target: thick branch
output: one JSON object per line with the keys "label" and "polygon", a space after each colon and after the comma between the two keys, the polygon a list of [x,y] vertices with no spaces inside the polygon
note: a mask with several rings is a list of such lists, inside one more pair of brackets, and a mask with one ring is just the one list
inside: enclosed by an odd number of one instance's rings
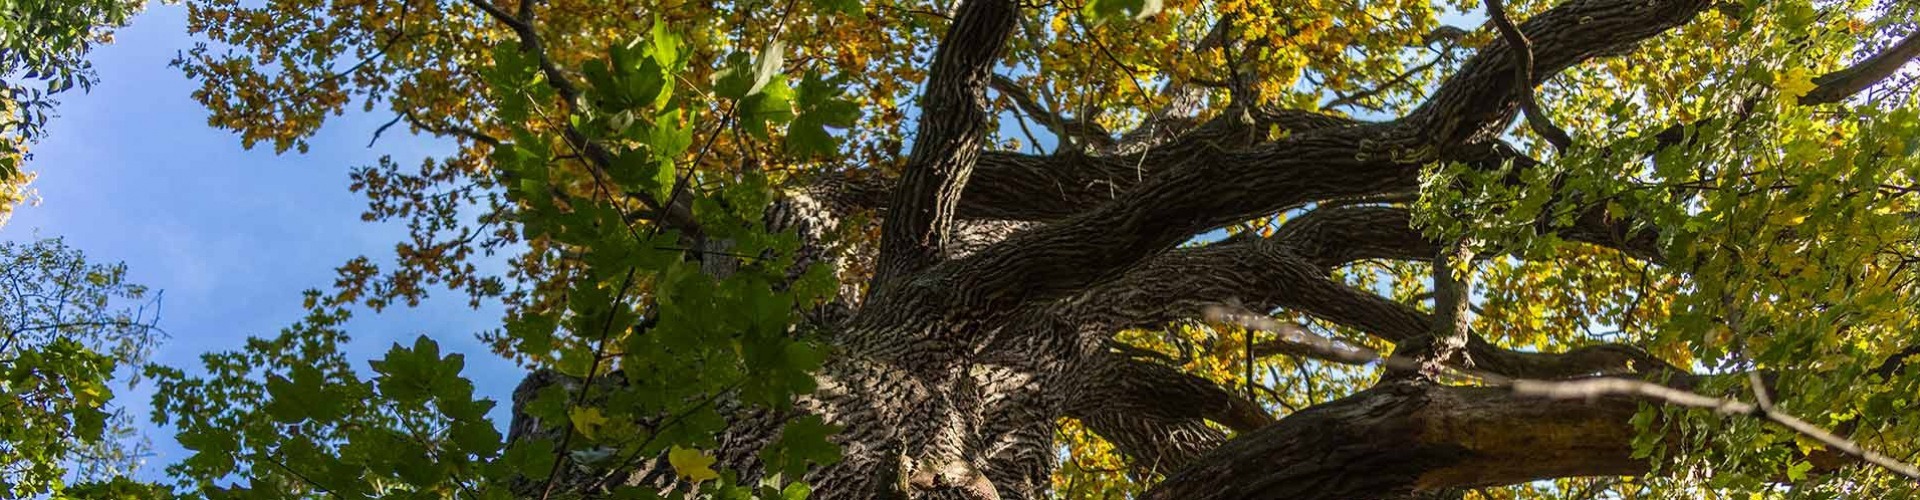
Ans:
{"label": "thick branch", "polygon": [[1800,104],[1817,104],[1838,102],[1887,78],[1908,62],[1920,56],[1920,29],[1887,49],[1873,55],[1847,68],[1818,77],[1814,81],[1817,87],[1799,99]]}
{"label": "thick branch", "polygon": [[968,0],[963,4],[936,51],[921,103],[922,111],[913,150],[883,226],[880,259],[875,281],[882,284],[944,259],[956,205],[988,135],[986,91],[993,75],[992,69],[1017,22],[1018,6],[1008,0]]}
{"label": "thick branch", "polygon": [[1114,353],[1103,353],[1090,365],[1076,373],[1077,382],[1068,386],[1067,415],[1081,420],[1098,434],[1114,443],[1140,472],[1166,472],[1179,469],[1197,455],[1224,440],[1224,435],[1208,427],[1204,421],[1213,421],[1242,432],[1249,432],[1273,423],[1273,418],[1257,404],[1232,393],[1210,381],[1162,364],[1129,358]]}
{"label": "thick branch", "polygon": [[[1079,216],[1026,233],[964,259],[948,262],[933,270],[942,287],[969,305],[992,310],[1022,302],[1053,299],[1118,273],[1185,240],[1197,231],[1318,200],[1407,190],[1416,176],[1416,165],[1437,151],[1455,148],[1510,115],[1513,90],[1510,49],[1497,45],[1479,54],[1427,104],[1401,122],[1306,132],[1242,151],[1204,152],[1185,166],[1162,172],[1114,201]],[[1535,40],[1539,74],[1551,74],[1592,56],[1622,51],[1641,40],[1688,21],[1708,3],[1703,0],[1599,0],[1570,2],[1533,18],[1524,27]]]}
{"label": "thick branch", "polygon": [[1591,400],[1611,396],[1631,396],[1673,405],[1710,409],[1728,415],[1749,415],[1772,422],[1861,460],[1915,480],[1920,480],[1920,468],[1874,451],[1865,449],[1855,443],[1793,416],[1773,409],[1768,402],[1757,405],[1734,400],[1705,396],[1639,380],[1608,378],[1598,378],[1585,380],[1561,382],[1514,381],[1512,389],[1516,394],[1551,398],[1561,400]]}
{"label": "thick branch", "polygon": [[1128,358],[1115,354],[1102,360],[1089,373],[1098,375],[1089,378],[1078,392],[1084,395],[1080,405],[1138,415],[1152,415],[1173,419],[1204,419],[1216,422],[1238,431],[1249,431],[1271,424],[1274,420],[1259,405],[1230,392],[1211,381],[1181,371],[1173,367],[1149,361]]}
{"label": "thick branch", "polygon": [[[1327,270],[1356,258],[1420,258],[1441,248],[1420,238],[1418,232],[1407,227],[1408,213],[1396,208],[1360,206],[1329,209],[1317,217],[1314,212],[1284,226],[1274,238],[1170,252],[1116,280],[1093,289],[1064,308],[1064,313],[1110,329],[1159,327],[1173,321],[1195,317],[1214,304],[1238,303],[1257,311],[1283,308],[1356,329],[1395,343],[1429,335],[1436,320],[1410,306],[1330,280]],[[1599,345],[1580,348],[1564,353],[1531,353],[1503,349],[1475,336],[1469,336],[1464,347],[1478,370],[1513,377],[1556,379],[1595,375],[1675,371],[1670,365],[1634,347],[1619,345]],[[1372,246],[1366,242],[1396,242]]]}
{"label": "thick branch", "polygon": [[[1264,140],[1269,128],[1275,126],[1294,133],[1323,128],[1336,128],[1359,124],[1352,120],[1311,112],[1292,110],[1264,109],[1243,114],[1227,115],[1214,118],[1173,140],[1141,152],[1110,155],[1061,154],[1047,156],[995,151],[983,152],[975,165],[958,207],[958,218],[1033,221],[1055,220],[1078,214],[1114,200],[1154,174],[1182,166],[1208,152],[1240,149]],[[866,179],[849,183],[845,201],[854,206],[882,208],[893,189],[880,179]]]}
{"label": "thick branch", "polygon": [[1509,389],[1455,387],[1409,383],[1389,383],[1332,403],[1300,411],[1275,425],[1224,444],[1149,491],[1144,499],[1214,500],[1287,498],[1300,500],[1381,498],[1440,488],[1502,485],[1546,478],[1589,475],[1632,475],[1646,472],[1648,461],[1632,458],[1629,444],[1636,433],[1628,422],[1638,405],[1626,398],[1601,398],[1589,401],[1543,400],[1516,396]]}
{"label": "thick branch", "polygon": [[1112,329],[1160,327],[1172,321],[1193,317],[1210,305],[1237,302],[1260,311],[1281,307],[1304,312],[1394,341],[1422,334],[1430,321],[1425,316],[1379,296],[1328,280],[1327,267],[1303,258],[1276,240],[1255,240],[1239,244],[1207,247],[1171,252],[1119,278],[1091,290],[1065,308],[1065,313]]}
{"label": "thick branch", "polygon": [[1393,379],[1397,373],[1431,380],[1449,366],[1473,368],[1474,358],[1466,353],[1469,347],[1469,339],[1475,338],[1470,331],[1469,306],[1469,294],[1472,253],[1466,242],[1462,241],[1441,246],[1431,263],[1434,312],[1428,336],[1412,338],[1415,342],[1402,342],[1395,350],[1395,356],[1410,355],[1414,362],[1412,371],[1389,370],[1387,377]]}
{"label": "thick branch", "polygon": [[[1537,85],[1572,65],[1596,57],[1622,53],[1641,41],[1688,22],[1713,2],[1706,0],[1593,0],[1567,2],[1533,17],[1518,27],[1531,44],[1534,65],[1530,85]],[[1513,45],[1498,39],[1466,62],[1460,71],[1438,90],[1433,97],[1403,120],[1418,129],[1417,135],[1445,148],[1495,136],[1511,118],[1519,99],[1513,75],[1519,55]]]}
{"label": "thick branch", "polygon": [[1432,256],[1439,248],[1413,228],[1411,213],[1403,208],[1379,206],[1349,206],[1312,210],[1280,226],[1271,239],[1280,242],[1302,257],[1324,268],[1338,267],[1355,261],[1379,258],[1402,260],[1420,259]]}

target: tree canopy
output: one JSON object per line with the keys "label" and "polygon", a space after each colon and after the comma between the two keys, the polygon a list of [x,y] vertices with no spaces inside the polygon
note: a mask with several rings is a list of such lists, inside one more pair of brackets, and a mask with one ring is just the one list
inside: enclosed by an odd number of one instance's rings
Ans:
{"label": "tree canopy", "polygon": [[32,174],[20,170],[31,144],[44,134],[43,127],[51,116],[59,94],[76,89],[89,90],[98,80],[85,56],[96,44],[111,41],[113,30],[125,25],[144,3],[137,0],[10,0],[0,4],[0,226],[4,226],[15,204],[27,201],[31,193],[24,187],[32,180]]}
{"label": "tree canopy", "polygon": [[[332,287],[307,292],[303,321],[229,351],[206,354],[201,369],[149,365],[156,414],[194,454],[166,468],[175,495],[217,498],[1489,498],[1897,498],[1920,494],[1920,420],[1909,408],[1920,395],[1920,284],[1920,98],[1920,4],[1891,0],[1414,0],[959,2],[872,1],[186,0],[191,31],[205,40],[173,61],[199,88],[210,126],[232,130],[242,143],[297,155],[330,118],[354,110],[391,117],[371,139],[405,130],[458,142],[457,152],[409,166],[388,159],[350,170],[368,220],[407,226],[394,254],[346,261]],[[418,302],[432,292],[506,305],[500,329],[480,333],[492,353],[447,352],[427,336],[368,361],[343,354],[345,318]],[[477,398],[464,359],[505,356],[530,371],[509,402]],[[512,409],[508,423],[486,418],[500,404]]]}
{"label": "tree canopy", "polygon": [[0,375],[0,444],[0,494],[19,499],[66,490],[85,492],[117,487],[137,465],[145,442],[134,433],[133,416],[112,401],[114,379],[125,379],[138,368],[165,333],[155,326],[157,302],[141,302],[148,289],[125,281],[126,266],[90,264],[82,253],[55,238],[28,243],[0,242]]}

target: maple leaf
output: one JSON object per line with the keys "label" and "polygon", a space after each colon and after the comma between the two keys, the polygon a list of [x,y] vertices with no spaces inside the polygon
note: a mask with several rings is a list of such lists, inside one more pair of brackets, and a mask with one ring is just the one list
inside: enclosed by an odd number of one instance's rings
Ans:
{"label": "maple leaf", "polygon": [[692,482],[697,483],[718,478],[719,474],[710,467],[717,459],[699,450],[673,446],[668,455],[669,462],[679,476],[683,477]]}
{"label": "maple leaf", "polygon": [[1783,96],[1798,99],[1812,91],[1816,86],[1812,81],[1812,76],[1806,69],[1797,67],[1774,74],[1774,86]]}
{"label": "maple leaf", "polygon": [[569,418],[576,429],[590,439],[594,438],[598,427],[605,424],[608,420],[599,408],[586,407],[584,408],[574,408],[569,414]]}

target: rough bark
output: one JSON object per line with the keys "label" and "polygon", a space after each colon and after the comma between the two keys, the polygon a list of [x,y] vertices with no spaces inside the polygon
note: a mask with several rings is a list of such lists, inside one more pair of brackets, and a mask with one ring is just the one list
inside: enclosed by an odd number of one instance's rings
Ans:
{"label": "rough bark", "polygon": [[1639,405],[1631,400],[1611,398],[1588,401],[1553,401],[1518,398],[1506,389],[1451,387],[1413,382],[1386,384],[1338,401],[1304,410],[1267,429],[1227,442],[1151,490],[1144,498],[1196,500],[1259,499],[1349,499],[1388,498],[1425,490],[1511,484],[1553,477],[1638,474],[1647,471],[1648,461],[1631,457],[1629,443],[1635,432],[1627,422]]}

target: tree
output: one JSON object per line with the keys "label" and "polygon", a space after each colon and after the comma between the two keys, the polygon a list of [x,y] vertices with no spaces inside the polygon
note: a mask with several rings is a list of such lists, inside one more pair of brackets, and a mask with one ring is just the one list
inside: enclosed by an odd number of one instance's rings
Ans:
{"label": "tree", "polygon": [[[1892,497],[1915,492],[1914,370],[1915,176],[1915,5],[1904,2],[1601,0],[1438,5],[1414,1],[1200,2],[717,3],[336,1],[255,6],[217,0],[189,3],[194,30],[236,50],[194,49],[179,60],[219,125],[287,152],[350,104],[383,109],[411,130],[459,140],[461,152],[408,170],[389,161],[353,172],[370,220],[405,220],[413,230],[389,270],[364,257],[347,263],[333,292],[311,292],[308,320],[236,352],[208,354],[206,377],[158,367],[160,413],[197,454],[171,468],[183,488],[225,496],[635,497],[1024,498],[1122,493],[1145,498],[1393,498],[1442,496],[1517,497],[1728,494]],[[394,348],[364,377],[336,350],[350,306],[415,302],[437,285],[510,306],[504,327],[484,337],[533,372],[515,392],[508,435],[495,433],[454,355],[427,338]],[[1489,20],[1473,30],[1439,24],[1449,6]],[[474,260],[512,251],[507,275],[484,274]]]}
{"label": "tree", "polygon": [[146,287],[125,282],[125,265],[88,264],[83,254],[56,238],[24,243],[0,242],[0,397],[0,492],[11,498],[26,498],[99,489],[123,480],[141,462],[144,443],[138,440],[128,415],[109,402],[113,396],[112,383],[142,364],[164,332],[155,327],[157,302],[129,305],[147,295]]}
{"label": "tree", "polygon": [[72,1],[22,0],[0,4],[0,79],[0,144],[0,225],[4,225],[14,205],[31,198],[25,187],[32,176],[19,168],[27,158],[28,146],[44,134],[43,128],[56,103],[56,95],[77,88],[87,91],[98,80],[85,56],[96,44],[110,42],[113,30],[123,26],[145,3],[137,0],[94,0]]}

